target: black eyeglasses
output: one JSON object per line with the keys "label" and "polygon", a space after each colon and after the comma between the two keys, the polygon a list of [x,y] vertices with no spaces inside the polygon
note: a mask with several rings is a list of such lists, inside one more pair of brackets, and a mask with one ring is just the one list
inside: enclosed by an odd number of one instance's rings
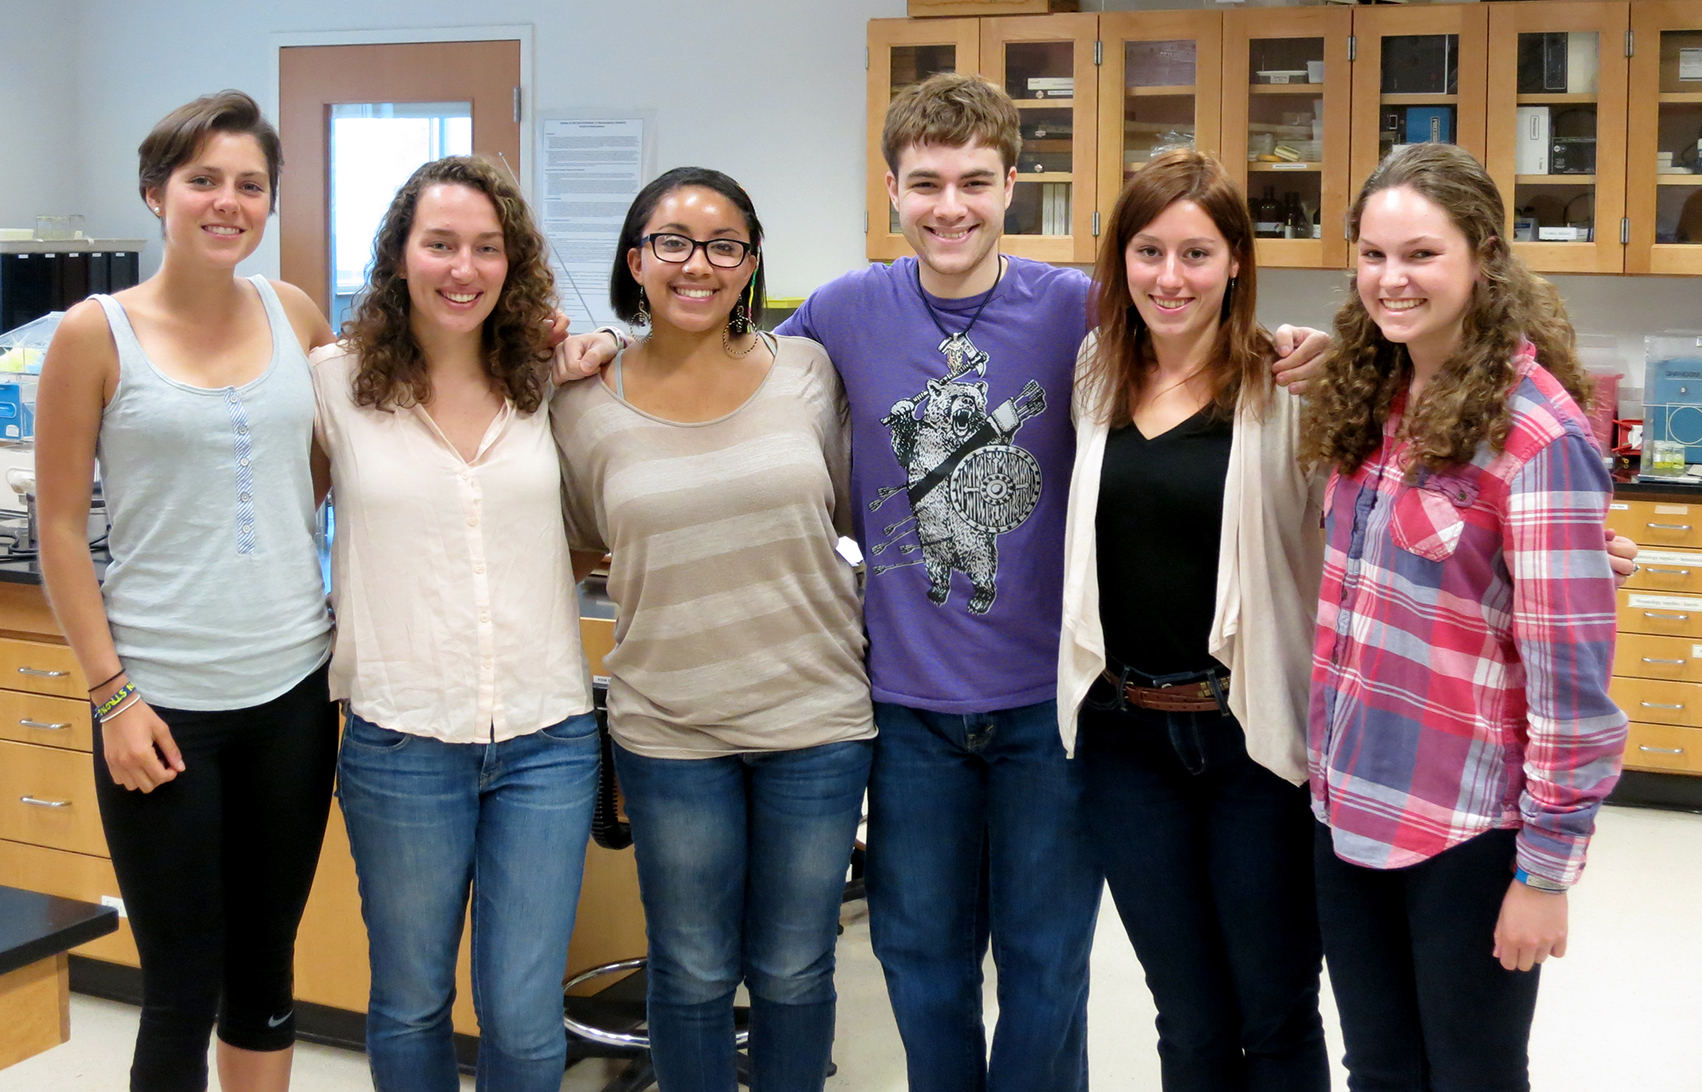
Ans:
{"label": "black eyeglasses", "polygon": [[682,264],[688,262],[695,251],[701,247],[710,265],[723,268],[737,268],[757,248],[739,239],[723,238],[708,240],[694,240],[686,236],[673,233],[654,233],[642,237],[639,241],[641,245],[647,243],[655,257],[664,262]]}

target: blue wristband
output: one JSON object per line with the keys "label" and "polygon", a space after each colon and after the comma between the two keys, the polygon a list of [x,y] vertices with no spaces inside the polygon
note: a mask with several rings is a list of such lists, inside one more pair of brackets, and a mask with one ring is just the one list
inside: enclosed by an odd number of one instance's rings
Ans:
{"label": "blue wristband", "polygon": [[1550,893],[1563,893],[1568,889],[1563,885],[1542,877],[1533,876],[1521,866],[1515,866],[1514,880],[1534,889]]}

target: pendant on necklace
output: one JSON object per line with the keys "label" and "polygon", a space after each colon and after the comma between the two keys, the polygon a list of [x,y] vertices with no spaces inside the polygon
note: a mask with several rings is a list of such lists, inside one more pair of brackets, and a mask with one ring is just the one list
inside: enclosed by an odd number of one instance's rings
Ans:
{"label": "pendant on necklace", "polygon": [[973,352],[973,347],[964,333],[953,333],[941,342],[939,348],[944,355],[948,366],[948,375],[955,378],[967,370],[964,362],[969,353]]}

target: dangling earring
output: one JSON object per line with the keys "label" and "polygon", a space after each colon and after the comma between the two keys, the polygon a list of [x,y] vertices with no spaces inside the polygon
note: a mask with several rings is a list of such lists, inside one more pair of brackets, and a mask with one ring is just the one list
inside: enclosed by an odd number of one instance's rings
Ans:
{"label": "dangling earring", "polygon": [[722,337],[724,352],[735,358],[742,358],[750,353],[754,349],[760,338],[755,339],[742,350],[735,350],[731,343],[731,336],[742,336],[752,331],[754,327],[746,300],[747,296],[754,304],[754,274],[745,291],[732,311],[727,324],[724,328]]}
{"label": "dangling earring", "polygon": [[1220,320],[1227,320],[1231,312],[1233,298],[1237,283],[1237,277],[1231,277],[1228,282],[1222,303]]}
{"label": "dangling earring", "polygon": [[633,321],[634,325],[640,327],[649,326],[651,319],[647,306],[647,299],[644,288],[640,285],[638,308]]}

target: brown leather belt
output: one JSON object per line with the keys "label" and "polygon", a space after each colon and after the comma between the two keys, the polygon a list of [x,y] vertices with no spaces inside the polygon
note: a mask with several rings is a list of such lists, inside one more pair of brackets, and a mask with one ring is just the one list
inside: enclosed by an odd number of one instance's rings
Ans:
{"label": "brown leather belt", "polygon": [[[1220,711],[1219,703],[1207,681],[1201,681],[1159,688],[1139,686],[1133,683],[1123,683],[1123,698],[1129,705],[1152,710],[1174,712]],[[1107,670],[1101,674],[1114,688],[1121,682],[1118,676]],[[1230,680],[1226,675],[1219,677],[1222,692],[1227,696]]]}

